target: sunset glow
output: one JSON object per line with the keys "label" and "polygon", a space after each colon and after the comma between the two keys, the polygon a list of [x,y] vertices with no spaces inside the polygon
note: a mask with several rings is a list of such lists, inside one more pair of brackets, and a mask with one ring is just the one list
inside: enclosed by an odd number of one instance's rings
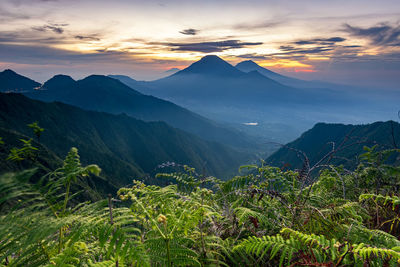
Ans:
{"label": "sunset glow", "polygon": [[[265,67],[301,74],[304,79],[322,78],[334,80],[345,71],[357,69],[368,76],[373,75],[377,79],[382,76],[381,70],[372,73],[370,66],[383,64],[392,71],[400,71],[400,55],[399,26],[400,2],[392,0],[378,1],[364,5],[362,1],[295,1],[253,1],[249,3],[234,1],[235,5],[229,5],[227,1],[145,1],[83,1],[3,0],[0,5],[0,60],[5,68],[13,68],[42,80],[62,71],[78,77],[92,73],[115,73],[128,74],[138,79],[153,79],[159,77],[162,71],[175,67],[183,68],[207,54],[215,54],[234,64],[244,60],[252,60]],[[388,86],[398,83],[398,74],[387,80]],[[43,66],[40,72],[32,70],[37,66]],[[341,62],[340,66],[336,67],[337,62]]]}

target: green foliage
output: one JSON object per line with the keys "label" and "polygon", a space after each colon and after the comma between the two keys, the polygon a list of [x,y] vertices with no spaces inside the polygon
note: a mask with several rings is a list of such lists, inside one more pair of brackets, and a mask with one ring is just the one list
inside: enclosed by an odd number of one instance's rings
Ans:
{"label": "green foliage", "polygon": [[246,239],[234,248],[234,252],[257,256],[256,262],[260,262],[264,258],[268,257],[272,261],[275,257],[279,257],[279,266],[299,266],[340,266],[344,265],[361,266],[366,266],[363,264],[368,264],[368,266],[382,266],[384,262],[392,266],[396,266],[400,261],[400,253],[395,250],[398,248],[390,249],[386,249],[374,247],[363,244],[351,244],[347,242],[341,243],[334,238],[328,239],[323,235],[306,234],[287,228],[283,228],[280,234],[273,236],[265,236],[261,238],[253,237]]}
{"label": "green foliage", "polygon": [[[362,175],[366,170],[380,172],[387,165],[375,162],[381,158],[372,156],[353,173],[340,166],[326,165],[318,174],[318,179],[306,183],[304,174],[267,166],[245,166],[246,172],[227,181],[221,181],[215,178],[197,174],[196,170],[183,165],[183,172],[157,174],[157,178],[167,186],[147,185],[140,181],[133,181],[133,185],[119,190],[117,199],[111,197],[92,203],[81,198],[79,184],[91,174],[99,174],[100,168],[95,165],[82,166],[76,147],[72,148],[65,158],[61,167],[32,182],[37,170],[33,169],[17,173],[8,173],[0,176],[0,266],[216,266],[398,266],[400,262],[400,232],[399,223],[400,197],[397,192],[383,186],[388,195],[365,193],[374,190],[376,180],[366,184]],[[392,179],[397,178],[396,174],[391,174]]]}
{"label": "green foliage", "polygon": [[32,129],[33,131],[35,136],[37,137],[37,141],[40,142],[40,139],[42,132],[45,130],[39,126],[37,121],[35,122],[34,122],[30,124],[28,124],[28,127]]}
{"label": "green foliage", "polygon": [[36,155],[35,153],[38,149],[32,145],[32,139],[27,140],[23,139],[19,139],[23,144],[24,145],[20,148],[12,148],[8,157],[7,156],[7,160],[14,161],[22,161],[27,159],[30,160],[34,160]]}
{"label": "green foliage", "polygon": [[[157,167],[164,162],[174,162],[195,167],[208,175],[217,175],[221,178],[228,178],[230,174],[237,170],[238,166],[250,158],[249,154],[237,151],[229,147],[204,140],[172,127],[163,122],[159,122],[161,118],[155,119],[138,117],[133,114],[133,118],[120,113],[130,113],[122,110],[116,111],[122,106],[116,102],[111,103],[116,109],[112,108],[111,113],[121,114],[115,115],[100,112],[88,111],[88,105],[82,109],[57,102],[47,103],[33,100],[18,94],[0,94],[0,127],[28,139],[27,136],[37,138],[26,124],[39,120],[38,126],[45,129],[40,136],[40,144],[62,159],[71,147],[78,147],[84,164],[95,163],[102,167],[102,174],[114,187],[121,187],[132,182],[132,178],[139,177],[144,178],[148,174],[147,182],[162,184],[158,179],[154,179],[155,173],[165,171]],[[179,113],[186,113],[191,119],[185,119],[197,129],[203,129],[199,124],[193,123],[193,119],[199,122],[199,118],[191,113],[171,105]],[[141,101],[133,103],[126,103],[126,107],[135,112],[144,107]],[[140,112],[143,116],[154,116],[154,104],[149,110]],[[202,125],[207,124],[210,129],[221,130],[205,120],[200,119]],[[109,92],[110,88],[106,86],[101,82],[97,84],[105,90]],[[160,115],[168,117],[165,106]],[[131,88],[125,87],[124,93],[134,92]],[[113,84],[122,85],[112,79],[105,79]],[[7,143],[12,139],[0,133]],[[92,87],[94,93],[97,89],[91,82],[86,85]],[[181,123],[186,128],[188,124],[178,120],[173,120],[177,123]],[[108,96],[97,100],[109,101]],[[85,99],[80,91],[78,99]],[[143,96],[154,102],[155,98]],[[66,90],[54,90],[60,93]],[[87,99],[93,98],[89,93]],[[100,110],[93,106],[92,110]],[[19,147],[15,142],[11,145]],[[87,86],[80,88],[85,91]],[[203,160],[207,158],[207,165]]]}
{"label": "green foliage", "polygon": [[[391,120],[386,122],[376,122],[371,124],[361,125],[346,125],[340,124],[318,123],[311,129],[302,134],[299,138],[287,144],[271,155],[266,161],[270,165],[281,167],[289,167],[292,169],[302,169],[303,160],[297,156],[296,150],[300,150],[308,156],[311,165],[317,162],[333,149],[335,149],[336,153],[324,161],[324,164],[332,164],[336,166],[343,165],[345,168],[353,170],[358,167],[360,154],[365,152],[364,148],[379,145],[375,147],[375,151],[385,151],[393,147],[392,129],[394,133],[400,133],[400,124]],[[391,157],[387,158],[387,164],[400,164],[397,151]]]}

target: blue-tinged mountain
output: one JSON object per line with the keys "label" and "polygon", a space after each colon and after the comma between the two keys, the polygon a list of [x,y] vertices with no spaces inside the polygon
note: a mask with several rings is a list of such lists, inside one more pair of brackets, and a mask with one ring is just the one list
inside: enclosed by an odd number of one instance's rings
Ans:
{"label": "blue-tinged mountain", "polygon": [[119,81],[128,86],[136,91],[147,93],[147,87],[145,87],[141,81],[138,81],[128,76],[124,75],[108,75],[108,77],[119,80]]}
{"label": "blue-tinged mountain", "polygon": [[247,72],[257,71],[261,74],[280,83],[291,87],[298,88],[318,89],[325,90],[332,90],[339,91],[342,93],[347,93],[351,91],[360,91],[365,93],[366,89],[364,88],[342,84],[328,82],[316,80],[304,80],[291,77],[280,74],[263,67],[259,65],[255,62],[251,60],[247,60],[239,63],[234,67],[244,72],[249,73]]}
{"label": "blue-tinged mountain", "polygon": [[322,84],[315,82],[315,83],[282,75],[278,73],[272,71],[266,68],[262,67],[253,61],[251,60],[247,60],[239,63],[235,66],[238,69],[244,72],[248,73],[254,71],[256,71],[263,75],[280,83],[289,86],[299,88],[323,88]]}
{"label": "blue-tinged mountain", "polygon": [[242,133],[233,129],[229,129],[186,109],[167,101],[151,96],[140,93],[116,79],[100,75],[92,75],[81,80],[75,81],[71,77],[64,75],[57,75],[45,82],[39,90],[35,90],[25,94],[28,97],[48,102],[58,101],[80,107],[88,110],[101,111],[116,114],[124,113],[135,118],[147,121],[163,121],[174,127],[178,128],[197,135],[207,140],[220,142],[232,146],[251,149],[256,147],[255,143]]}
{"label": "blue-tinged mountain", "polygon": [[0,73],[0,92],[17,92],[24,93],[22,92],[32,91],[33,89],[41,86],[41,84],[28,78],[18,74],[10,69],[7,69],[1,72]]}
{"label": "blue-tinged mountain", "polygon": [[[328,158],[323,163],[327,164],[329,159],[329,164],[342,165],[348,168],[353,168],[357,166],[358,162],[358,156],[365,152],[362,147],[366,146],[371,147],[378,144],[378,149],[388,149],[395,148],[400,146],[400,124],[393,121],[377,122],[371,124],[359,125],[332,124],[324,123],[318,123],[311,129],[302,134],[299,138],[283,147],[274,153],[266,160],[267,164],[279,167],[283,167],[289,164],[290,168],[298,169],[302,167],[303,161],[298,156],[295,150],[303,151],[309,159],[311,165],[322,159],[324,155],[331,151],[333,143],[338,151],[332,158]],[[400,158],[398,154],[389,159],[389,163],[395,163],[400,164]]]}
{"label": "blue-tinged mountain", "polygon": [[[358,102],[363,103],[357,99],[345,96],[342,92],[305,88],[296,88],[285,85],[263,75],[257,70],[246,72],[240,70],[217,56],[206,56],[188,67],[168,77],[150,82],[139,82],[141,88],[137,87],[142,93],[149,94],[171,101],[214,120],[223,121],[237,125],[237,129],[243,129],[242,124],[257,122],[257,127],[251,127],[251,131],[266,139],[282,142],[293,140],[296,136],[319,121],[352,121],[360,116],[366,116],[365,105],[361,108],[356,107]],[[288,126],[295,129],[291,132],[287,132]]]}
{"label": "blue-tinged mountain", "polygon": [[286,98],[290,99],[294,96],[292,88],[280,84],[260,74],[256,71],[248,73],[242,72],[227,62],[216,56],[211,55],[205,57],[186,68],[170,76],[152,82],[146,83],[149,93],[156,96],[172,100],[187,105],[191,103],[199,103],[207,105],[216,104],[247,106],[249,103],[257,105],[272,101],[271,96],[282,99]]}
{"label": "blue-tinged mountain", "polygon": [[294,106],[295,105],[302,105],[323,106],[329,103],[336,102],[336,104],[348,104],[348,99],[330,90],[311,90],[308,88],[296,88],[285,85],[275,80],[260,73],[264,68],[257,69],[247,72],[242,71],[217,56],[209,55],[194,63],[188,67],[168,77],[142,84],[147,85],[149,93],[156,96],[172,100],[179,104],[201,103],[204,104],[221,104],[235,106],[263,106],[267,105],[272,106],[282,107],[282,104]]}
{"label": "blue-tinged mountain", "polygon": [[[26,124],[36,121],[45,129],[40,140],[42,144],[60,158],[64,158],[71,147],[78,147],[83,163],[96,163],[103,169],[103,173],[113,185],[120,186],[130,183],[133,179],[142,178],[148,174],[154,174],[158,165],[167,161],[193,166],[200,172],[204,171],[208,174],[224,177],[236,171],[239,165],[246,162],[249,158],[248,154],[242,153],[218,143],[206,141],[196,136],[170,126],[163,122],[145,122],[126,115],[114,115],[101,112],[89,111],[59,102],[47,103],[31,99],[19,94],[6,94],[0,93],[0,128],[1,128],[34,138],[32,131]],[[15,142],[8,138],[4,136],[4,142]]]}
{"label": "blue-tinged mountain", "polygon": [[176,68],[173,68],[169,69],[162,73],[165,75],[171,75],[181,70],[182,69]]}
{"label": "blue-tinged mountain", "polygon": [[[236,66],[236,68],[247,73],[254,71],[258,71],[259,73],[280,83],[292,87],[302,89],[306,89],[316,95],[321,94],[325,94],[334,101],[330,103],[351,103],[351,105],[355,105],[359,107],[365,104],[362,108],[368,107],[370,111],[375,109],[375,113],[382,112],[382,110],[388,110],[392,109],[393,115],[397,107],[397,100],[400,97],[399,90],[386,90],[383,88],[365,88],[357,86],[313,80],[309,81],[295,78],[279,74],[261,66],[250,60],[240,62]],[[381,120],[382,118],[394,118],[388,114],[390,116],[382,116],[374,118],[373,120]],[[354,113],[354,111],[348,109],[348,107],[344,106],[346,110],[343,114]],[[358,117],[362,117],[362,113],[357,115]],[[365,117],[367,118],[374,115],[372,114]],[[385,106],[381,104],[385,102]]]}

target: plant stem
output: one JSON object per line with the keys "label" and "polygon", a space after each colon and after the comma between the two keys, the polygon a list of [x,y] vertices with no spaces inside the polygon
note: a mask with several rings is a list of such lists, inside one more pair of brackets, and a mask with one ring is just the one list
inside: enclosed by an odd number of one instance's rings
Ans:
{"label": "plant stem", "polygon": [[[71,179],[69,182],[68,180],[66,191],[65,197],[63,205],[63,210],[62,208],[61,216],[64,216],[65,214],[66,209],[69,196],[70,187],[71,183]],[[63,231],[63,227],[61,227],[59,231],[59,244],[58,253],[60,253],[62,248]]]}
{"label": "plant stem", "polygon": [[59,230],[59,240],[58,253],[61,253],[62,243],[63,232],[63,228],[62,226]]}
{"label": "plant stem", "polygon": [[64,202],[63,207],[62,214],[64,215],[67,205],[69,194],[70,189],[71,181],[68,181],[66,191]]}
{"label": "plant stem", "polygon": [[170,240],[171,239],[167,238],[165,239],[164,239],[166,243],[167,255],[167,261],[168,261],[167,265],[168,267],[172,267],[171,261],[170,250]]}

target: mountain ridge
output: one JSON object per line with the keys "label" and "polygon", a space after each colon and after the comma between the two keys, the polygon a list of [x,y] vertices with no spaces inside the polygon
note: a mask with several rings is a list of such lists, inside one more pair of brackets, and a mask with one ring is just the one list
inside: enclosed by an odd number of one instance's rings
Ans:
{"label": "mountain ridge", "polygon": [[188,67],[173,74],[170,77],[186,74],[204,74],[216,76],[238,76],[243,75],[243,73],[219,57],[215,55],[208,55],[201,58],[200,60],[193,63]]}
{"label": "mountain ridge", "polygon": [[249,154],[239,152],[229,147],[218,143],[206,141],[196,136],[171,127],[163,122],[145,122],[126,115],[114,115],[103,112],[89,111],[73,106],[58,102],[47,103],[31,99],[19,94],[8,94],[0,93],[0,127],[16,131],[20,133],[34,137],[31,129],[26,125],[37,120],[39,125],[45,129],[41,137],[40,142],[62,159],[73,145],[78,148],[83,163],[95,163],[102,166],[105,175],[115,185],[121,186],[130,183],[132,179],[143,177],[147,174],[154,174],[158,165],[167,161],[190,165],[200,170],[204,168],[210,174],[222,177],[231,172],[235,172],[242,162],[249,158]]}
{"label": "mountain ridge", "polygon": [[0,72],[0,92],[20,92],[31,91],[41,86],[41,84],[31,79],[21,75],[10,69],[5,69],[4,71]]}
{"label": "mountain ridge", "polygon": [[172,126],[200,136],[207,140],[220,142],[234,147],[238,147],[244,149],[255,149],[257,146],[255,141],[241,132],[221,125],[213,121],[168,101],[152,96],[143,94],[126,85],[120,81],[116,79],[101,75],[92,75],[80,80],[76,81],[69,77],[64,75],[58,75],[48,80],[39,90],[35,90],[24,93],[28,97],[48,102],[58,101],[90,110],[106,112],[116,114],[124,113],[133,117],[147,121],[164,121]]}
{"label": "mountain ridge", "polygon": [[[383,122],[381,121],[368,124],[362,124],[356,125],[352,124],[328,123],[317,123],[312,128],[305,132],[298,138],[282,147],[267,158],[266,163],[273,166],[282,167],[288,164],[294,169],[301,169],[303,163],[292,149],[303,151],[309,159],[312,166],[326,154],[332,150],[333,141],[337,149],[340,144],[344,143],[344,148],[338,152],[329,164],[341,165],[342,164],[347,168],[356,168],[358,160],[357,158],[359,154],[363,153],[363,146],[372,146],[378,144],[380,149],[384,149],[393,148],[394,143],[400,143],[400,139],[394,141],[393,138],[400,138],[400,124],[393,121],[389,121]],[[400,159],[392,159],[392,163],[396,162],[400,163]]]}

